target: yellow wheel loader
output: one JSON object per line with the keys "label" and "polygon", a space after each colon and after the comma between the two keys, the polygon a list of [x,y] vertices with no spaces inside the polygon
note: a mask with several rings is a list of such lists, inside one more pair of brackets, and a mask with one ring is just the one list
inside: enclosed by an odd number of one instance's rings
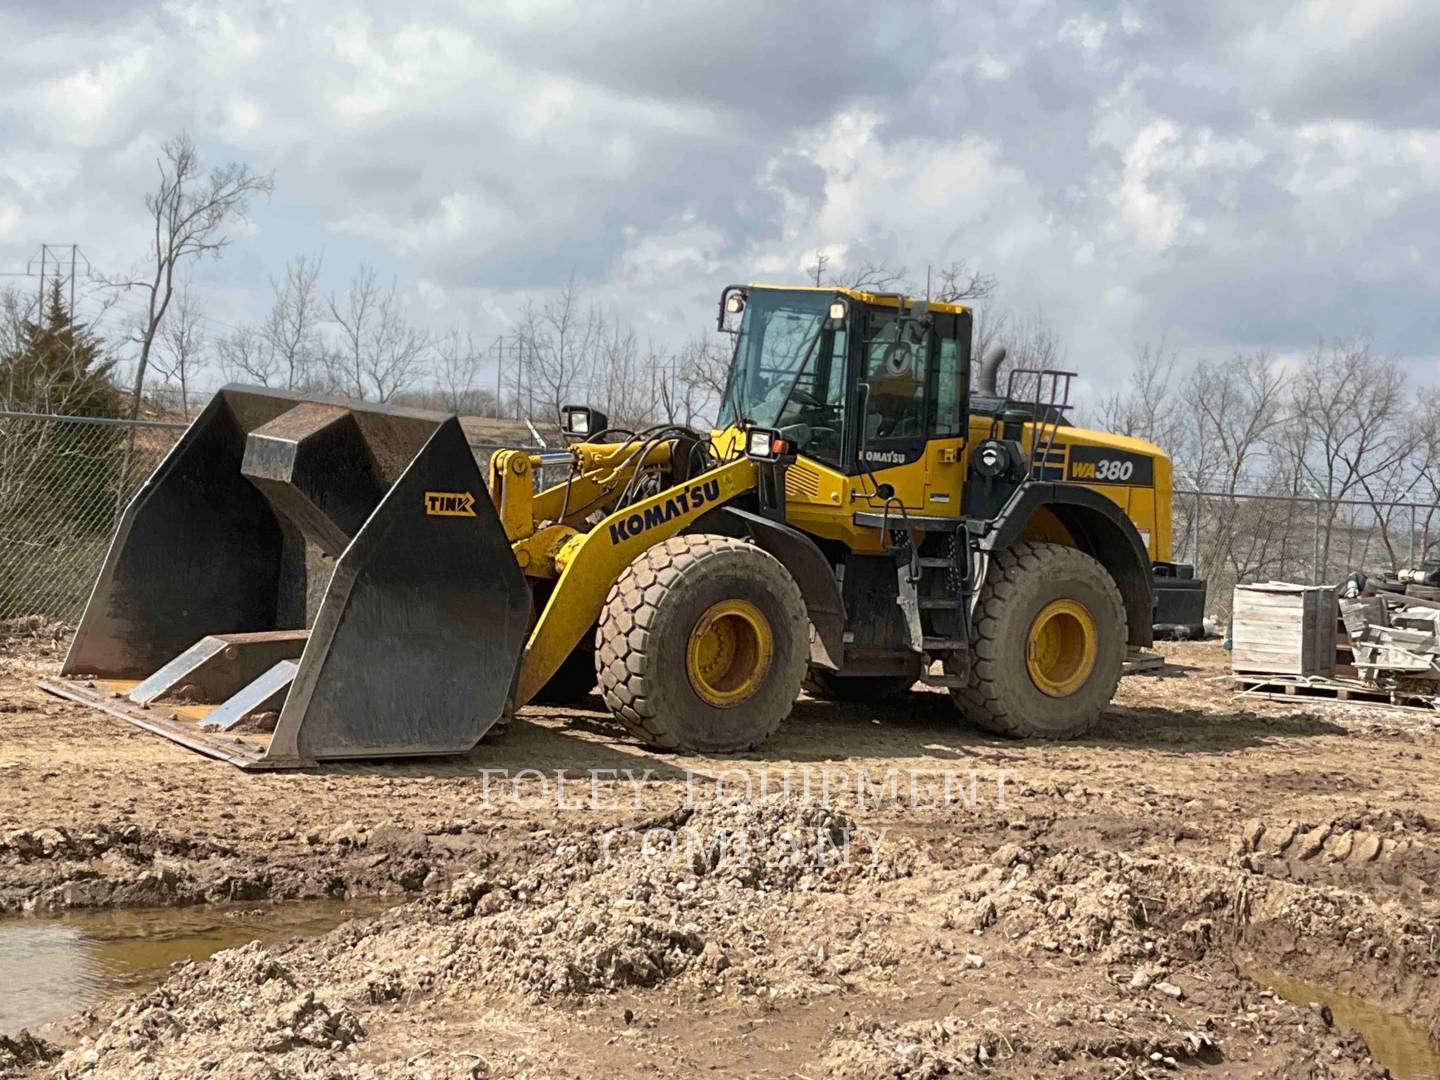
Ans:
{"label": "yellow wheel loader", "polygon": [[721,296],[718,327],[734,336],[735,352],[717,429],[703,433],[676,424],[626,431],[586,405],[563,410],[564,450],[494,452],[483,475],[455,416],[239,387],[221,390],[127,507],[53,691],[245,768],[290,767],[337,759],[468,752],[497,721],[533,700],[573,701],[593,691],[636,737],[663,749],[724,753],[760,745],[788,715],[803,686],[830,699],[883,700],[920,680],[947,687],[967,720],[1006,735],[1068,737],[1086,732],[1113,695],[1128,647],[1150,644],[1157,580],[1189,576],[1170,562],[1170,461],[1155,445],[1069,425],[1070,373],[1012,370],[999,391],[996,354],[972,366],[970,309],[850,289],[730,285]]}

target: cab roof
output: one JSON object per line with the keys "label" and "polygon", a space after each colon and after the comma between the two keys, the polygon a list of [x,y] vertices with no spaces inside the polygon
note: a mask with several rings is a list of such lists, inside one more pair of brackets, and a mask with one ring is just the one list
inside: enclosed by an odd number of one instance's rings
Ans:
{"label": "cab roof", "polygon": [[[859,302],[871,305],[897,307],[898,303],[898,293],[880,293],[840,286],[789,285],[756,283],[747,285],[749,290],[802,291],[819,292],[844,295]],[[952,314],[971,313],[969,305],[931,301],[929,305],[932,310]],[[916,298],[904,297],[907,306],[916,302]]]}

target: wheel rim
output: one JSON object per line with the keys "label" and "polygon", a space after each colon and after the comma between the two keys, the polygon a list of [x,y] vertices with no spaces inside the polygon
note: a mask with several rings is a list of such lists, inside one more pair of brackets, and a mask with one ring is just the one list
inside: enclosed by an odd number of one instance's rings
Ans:
{"label": "wheel rim", "polygon": [[767,619],[753,603],[739,599],[728,599],[712,605],[696,623],[689,636],[686,653],[687,674],[692,687],[701,699],[716,707],[727,708],[740,704],[756,693],[770,667],[773,656],[773,635]]}
{"label": "wheel rim", "polygon": [[1048,603],[1032,621],[1027,640],[1027,668],[1035,686],[1050,697],[1066,697],[1078,691],[1085,683],[1094,669],[1097,651],[1095,624],[1089,611],[1082,603],[1068,598]]}

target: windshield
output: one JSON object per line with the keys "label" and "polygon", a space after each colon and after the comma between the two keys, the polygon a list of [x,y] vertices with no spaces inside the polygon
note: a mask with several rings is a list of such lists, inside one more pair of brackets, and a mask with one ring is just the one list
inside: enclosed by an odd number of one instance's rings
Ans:
{"label": "windshield", "polygon": [[827,292],[756,290],[750,292],[737,343],[735,359],[720,416],[722,426],[748,420],[759,427],[779,427],[799,423],[837,428],[843,403],[844,332],[822,328],[834,294]]}

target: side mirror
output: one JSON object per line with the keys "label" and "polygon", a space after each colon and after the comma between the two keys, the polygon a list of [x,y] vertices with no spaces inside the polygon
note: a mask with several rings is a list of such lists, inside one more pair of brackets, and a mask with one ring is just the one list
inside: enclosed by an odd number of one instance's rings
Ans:
{"label": "side mirror", "polygon": [[717,332],[738,333],[738,326],[731,325],[732,320],[738,320],[745,308],[747,298],[745,289],[738,285],[731,285],[722,290],[717,319]]}

